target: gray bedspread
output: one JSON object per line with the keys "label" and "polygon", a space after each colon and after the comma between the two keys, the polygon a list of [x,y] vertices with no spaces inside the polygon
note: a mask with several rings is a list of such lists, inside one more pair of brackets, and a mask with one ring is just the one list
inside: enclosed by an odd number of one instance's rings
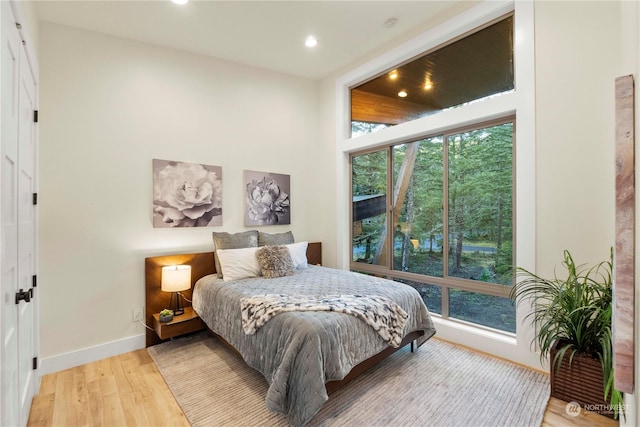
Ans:
{"label": "gray bedspread", "polygon": [[267,409],[286,415],[290,425],[304,425],[315,415],[328,398],[325,387],[325,382],[343,379],[354,366],[385,349],[388,345],[373,328],[352,315],[334,312],[289,312],[280,314],[271,319],[254,334],[246,335],[242,327],[240,300],[249,296],[269,294],[324,295],[349,294],[379,295],[393,300],[409,314],[404,333],[423,329],[426,338],[432,337],[435,331],[430,315],[419,294],[414,288],[400,283],[355,273],[315,266],[311,266],[290,276],[268,279],[260,277],[225,282],[214,275],[204,277],[195,284],[193,295],[193,308],[212,331],[221,336],[240,353],[248,365],[262,373],[269,385],[266,400]]}

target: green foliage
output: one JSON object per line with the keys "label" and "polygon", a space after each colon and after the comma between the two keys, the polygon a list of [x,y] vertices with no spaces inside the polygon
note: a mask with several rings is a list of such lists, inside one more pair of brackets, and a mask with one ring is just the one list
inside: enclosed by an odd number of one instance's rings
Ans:
{"label": "green foliage", "polygon": [[386,194],[386,181],[387,177],[386,158],[386,152],[385,150],[352,157],[352,191],[353,195],[365,195]]}
{"label": "green foliage", "polygon": [[[421,246],[435,252],[448,251],[450,269],[449,274],[461,278],[469,278],[468,268],[487,268],[489,274],[483,274],[489,283],[511,285],[510,268],[513,262],[513,122],[506,123],[452,134],[437,135],[410,143],[418,148],[418,154],[411,170],[411,182],[402,206],[394,206],[392,210],[401,212],[397,222],[390,225],[394,231],[401,225],[407,239],[417,239]],[[397,199],[398,194],[387,194],[390,186],[397,187],[401,169],[409,144],[402,143],[373,152],[352,156],[352,196],[386,195],[389,201]],[[361,246],[364,238],[374,247],[386,231],[387,214],[361,221],[361,230],[354,240],[354,247]],[[486,243],[493,249],[492,265],[469,265],[468,246],[470,241]],[[406,240],[401,246],[399,269],[414,272],[407,268],[415,254]],[[448,224],[443,223],[443,206],[448,198]],[[449,240],[449,248],[441,248],[446,234]],[[392,174],[387,173],[390,158]],[[446,172],[448,185],[444,186]],[[360,259],[360,252],[353,257]],[[481,274],[474,274],[475,281]],[[378,262],[368,257],[369,262]],[[436,275],[442,277],[442,272]]]}
{"label": "green foliage", "polygon": [[[501,276],[506,276],[511,274],[511,267],[513,264],[513,248],[512,241],[510,240],[503,243],[502,247],[497,250],[496,259],[496,273]],[[511,280],[509,279],[508,283],[510,284]]]}
{"label": "green foliage", "polygon": [[484,282],[491,282],[493,281],[493,277],[487,268],[483,268],[479,280],[483,281]]}
{"label": "green foliage", "polygon": [[173,311],[168,309],[163,309],[160,313],[161,316],[166,316],[173,315]]}
{"label": "green foliage", "polygon": [[603,261],[589,268],[576,265],[569,251],[565,250],[562,265],[567,271],[567,278],[560,278],[554,274],[554,279],[545,279],[523,268],[515,268],[516,277],[522,277],[512,289],[510,296],[519,303],[532,302],[533,310],[527,317],[536,328],[537,334],[534,340],[538,342],[541,352],[541,360],[548,359],[551,348],[557,341],[560,345],[550,368],[559,369],[565,354],[569,354],[571,363],[575,354],[585,354],[600,360],[602,365],[605,391],[603,398],[611,404],[617,418],[622,402],[622,393],[613,387],[613,365],[611,331],[613,249],[609,261]]}

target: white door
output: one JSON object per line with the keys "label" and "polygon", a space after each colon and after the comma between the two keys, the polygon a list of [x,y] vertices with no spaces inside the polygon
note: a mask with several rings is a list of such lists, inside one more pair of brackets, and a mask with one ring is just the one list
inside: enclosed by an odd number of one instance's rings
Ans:
{"label": "white door", "polygon": [[36,187],[35,174],[36,134],[34,118],[36,89],[31,70],[26,59],[26,51],[21,43],[19,90],[19,118],[18,131],[19,151],[18,155],[19,165],[18,188],[18,289],[23,291],[21,300],[16,305],[18,312],[18,329],[19,343],[18,347],[19,367],[18,377],[19,385],[20,425],[26,425],[36,384],[35,370],[37,365],[35,346],[35,305],[32,301],[35,296],[36,253],[35,249],[36,225],[34,196]]}
{"label": "white door", "polygon": [[31,403],[37,384],[37,377],[34,370],[34,358],[36,354],[36,309],[32,300],[35,292],[32,287],[36,266],[35,254],[36,236],[36,221],[32,195],[35,191],[36,139],[34,116],[36,97],[35,82],[10,4],[3,1],[0,5],[2,35],[0,52],[3,66],[0,70],[2,101],[0,108],[1,146],[0,180],[1,194],[0,221],[2,225],[1,231],[0,286],[2,293],[0,327],[1,336],[0,361],[2,368],[0,376],[1,405],[0,410],[0,426],[23,426],[27,423]]}

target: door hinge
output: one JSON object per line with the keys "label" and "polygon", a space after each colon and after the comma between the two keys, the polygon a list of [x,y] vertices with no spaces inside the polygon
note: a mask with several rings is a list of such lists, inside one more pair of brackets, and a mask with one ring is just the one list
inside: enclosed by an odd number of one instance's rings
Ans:
{"label": "door hinge", "polygon": [[32,198],[32,203],[33,205],[37,205],[38,201],[38,193],[33,193]]}
{"label": "door hinge", "polygon": [[32,287],[37,287],[37,275],[33,275],[32,278]]}
{"label": "door hinge", "polygon": [[38,123],[38,110],[34,110],[34,123]]}
{"label": "door hinge", "polygon": [[32,366],[33,370],[37,370],[38,368],[38,357],[34,357],[32,360]]}

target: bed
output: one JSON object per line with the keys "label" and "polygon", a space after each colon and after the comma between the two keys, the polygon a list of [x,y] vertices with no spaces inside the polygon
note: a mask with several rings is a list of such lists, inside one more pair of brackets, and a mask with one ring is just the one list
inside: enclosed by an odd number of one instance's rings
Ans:
{"label": "bed", "polygon": [[[272,411],[284,414],[291,425],[304,425],[315,415],[328,398],[328,394],[404,345],[424,342],[435,333],[431,317],[418,292],[410,286],[375,277],[317,266],[322,251],[319,242],[306,245],[306,266],[297,265],[292,273],[272,278],[261,276],[219,278],[216,270],[193,275],[192,307],[211,332],[241,355],[247,364],[261,373],[269,384],[266,400],[267,407]],[[290,307],[275,297],[294,298],[293,305],[310,298],[314,303],[330,301],[318,311],[313,304],[302,311],[281,307]],[[264,307],[268,302],[278,309],[266,320],[250,323],[247,313],[257,312],[256,307]],[[381,314],[369,315],[367,310],[380,301],[386,306],[395,309]],[[355,301],[358,297],[367,302],[363,315],[357,312],[355,303],[348,304],[350,300]],[[223,271],[231,271],[225,269],[226,258],[221,266]],[[400,329],[400,335],[388,333]],[[344,306],[335,305],[336,299],[340,304],[346,301]],[[407,315],[402,322],[402,312]]]}

